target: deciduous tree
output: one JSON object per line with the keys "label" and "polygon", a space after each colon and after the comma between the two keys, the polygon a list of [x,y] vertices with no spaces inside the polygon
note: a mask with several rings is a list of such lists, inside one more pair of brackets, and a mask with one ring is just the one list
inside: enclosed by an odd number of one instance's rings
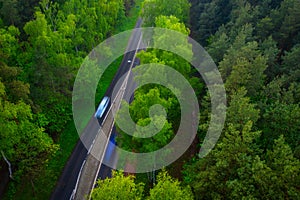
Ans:
{"label": "deciduous tree", "polygon": [[94,189],[93,190],[92,195],[92,199],[99,200],[105,199],[112,200],[124,199],[125,200],[138,200],[143,198],[143,185],[142,183],[136,184],[134,181],[134,176],[130,175],[125,177],[122,171],[118,172],[117,171],[113,171],[112,178],[108,178],[104,180],[100,180],[97,182],[98,186]]}
{"label": "deciduous tree", "polygon": [[172,177],[164,170],[158,174],[157,178],[157,182],[151,190],[150,188],[150,196],[146,199],[153,200],[169,200],[178,199],[187,200],[191,200],[193,199],[193,195],[189,187],[183,186],[181,186],[180,182]]}

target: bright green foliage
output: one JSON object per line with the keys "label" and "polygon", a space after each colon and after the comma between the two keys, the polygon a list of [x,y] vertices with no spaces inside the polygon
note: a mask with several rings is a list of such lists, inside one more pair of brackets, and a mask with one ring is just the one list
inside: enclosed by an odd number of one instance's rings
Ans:
{"label": "bright green foliage", "polygon": [[0,29],[0,77],[2,82],[5,86],[6,90],[7,99],[13,103],[19,102],[17,101],[22,100],[27,103],[30,103],[29,96],[29,84],[19,80],[19,77],[22,71],[20,67],[11,67],[7,65],[10,64],[13,66],[19,64],[17,59],[20,49],[18,38],[20,33],[18,29],[13,26],[11,26],[6,29]]}
{"label": "bright green foliage", "polygon": [[21,68],[17,67],[10,67],[12,66],[16,66],[18,63],[17,57],[20,52],[20,48],[18,39],[20,34],[19,30],[15,26],[11,26],[6,29],[0,29],[0,81],[4,84],[6,93],[5,98],[11,102],[16,104],[20,99],[26,103],[31,103],[29,96],[29,84],[25,83],[19,79],[20,73],[22,72]]}
{"label": "bright green foliage", "polygon": [[31,107],[27,104],[32,103],[29,97],[29,84],[19,80],[20,75],[22,71],[20,67],[10,67],[5,63],[19,64],[17,59],[19,50],[18,37],[20,33],[18,29],[12,26],[10,26],[7,30],[1,29],[0,40],[1,49],[0,52],[1,59],[0,64],[0,76],[1,80],[0,105],[1,114],[0,119],[0,148],[12,164],[15,170],[13,175],[19,180],[22,175],[26,173],[31,175],[36,175],[50,156],[57,150],[57,146],[53,144],[52,139],[45,133],[43,128],[37,126],[33,119],[35,117],[32,112]]}
{"label": "bright green foliage", "polygon": [[[191,184],[196,199],[299,199],[299,160],[294,158],[293,153],[299,158],[300,90],[299,50],[300,34],[300,0],[191,0],[191,11],[187,0],[145,0],[143,6],[142,14],[144,25],[171,29],[192,37],[204,45],[208,44],[208,51],[218,65],[224,79],[229,96],[226,124],[218,145],[208,156],[200,160],[195,160],[185,171],[186,182]],[[26,173],[35,184],[47,182],[49,180],[35,180],[36,174],[48,171],[42,167],[57,148],[47,134],[57,139],[71,117],[70,102],[73,80],[83,58],[95,46],[113,33],[113,29],[127,13],[134,0],[0,0],[0,144],[0,148],[13,165],[13,175],[17,180]],[[178,127],[181,112],[179,103],[170,90],[150,83],[137,91],[132,105],[124,104],[128,108],[133,119],[140,126],[133,131],[134,136],[139,136],[146,131],[143,127],[153,124],[147,131],[155,132],[162,130],[148,140],[129,136],[121,132],[117,143],[129,151],[146,152],[159,149],[171,140]],[[142,64],[151,63],[165,64],[177,70],[197,88],[197,97],[205,97],[201,104],[201,137],[206,134],[210,117],[209,94],[204,94],[199,77],[183,58],[193,58],[192,48],[186,39],[171,38],[163,34],[154,34],[155,40],[154,48],[165,45],[185,54],[182,58],[174,54],[156,49],[148,49],[138,55]],[[101,182],[109,185],[102,192],[98,187],[99,199],[113,198],[144,199],[142,185],[136,185],[131,176],[127,182],[127,177],[117,173],[118,181],[108,180]],[[150,192],[149,199],[191,199],[190,189],[183,187],[165,173],[161,173],[158,182]],[[168,81],[173,78],[166,75],[164,71],[154,64],[136,76],[136,81],[142,82],[156,76]],[[160,104],[166,109],[167,121],[161,113],[151,114],[150,106]],[[38,199],[43,191],[38,186],[34,192]],[[185,95],[177,87],[174,92],[184,99]],[[148,69],[156,67],[155,74],[149,74]],[[216,128],[217,124],[210,124],[212,129]],[[189,23],[189,29],[182,23]]]}
{"label": "bright green foliage", "polygon": [[[122,133],[118,139],[120,143],[126,149],[141,152],[147,152],[156,150],[167,144],[172,138],[177,127],[176,123],[180,118],[180,109],[178,101],[169,89],[159,86],[150,84],[143,87],[135,92],[135,97],[133,103],[129,107],[130,113],[133,120],[138,125],[143,127],[152,122],[154,123],[154,127],[149,131],[155,133],[159,130],[161,130],[151,138],[147,139],[143,139],[136,137],[132,137]],[[175,69],[188,78],[190,71],[190,64],[182,58],[169,52],[164,51],[157,49],[144,51],[138,55],[142,64],[151,63],[157,63],[169,66]],[[133,72],[140,71],[136,73],[135,80],[141,84],[145,81],[152,80],[152,76],[160,77],[161,80],[165,80],[172,79],[172,77],[167,77],[163,69],[156,65],[151,65],[146,68],[144,67],[137,67]],[[156,18],[156,25],[163,28],[168,28],[182,33],[186,35],[190,32],[175,16],[160,16]],[[183,41],[177,40],[173,42],[168,41],[167,43],[172,45],[186,54],[186,59],[191,58],[192,54],[191,47],[185,37]],[[164,107],[166,110],[168,120],[162,126],[164,118],[162,114],[156,114],[150,118],[149,113],[149,109],[153,104],[158,104]],[[155,45],[164,45],[166,40],[170,40],[166,34],[155,34]],[[120,115],[119,120],[123,120],[121,116],[125,109],[128,109],[128,105],[124,104],[122,109],[119,111]],[[137,136],[143,133],[146,130],[140,129],[142,130],[137,129],[133,134]],[[182,91],[178,88],[174,88],[178,96],[181,96]],[[149,71],[155,71],[155,74],[149,72]],[[121,123],[125,124],[126,122]]]}
{"label": "bright green foliage", "polygon": [[151,190],[150,188],[150,196],[146,199],[153,200],[172,200],[176,199],[187,200],[191,200],[193,199],[193,195],[189,187],[185,187],[181,186],[179,181],[173,178],[164,170],[158,174],[157,178],[157,182]]}
{"label": "bright green foliage", "polygon": [[59,20],[60,17],[58,16],[62,13],[59,13],[59,6],[60,6],[58,2],[55,2],[47,0],[41,0],[39,3],[40,7],[40,11],[44,14],[47,21],[50,25],[51,26],[51,30],[56,31],[57,29],[57,24]]}
{"label": "bright green foliage", "polygon": [[24,29],[29,38],[29,43],[26,50],[30,52],[26,64],[26,72],[28,80],[31,84],[31,96],[34,102],[38,112],[43,112],[46,119],[43,124],[54,138],[58,133],[62,131],[65,125],[70,119],[71,111],[70,100],[72,92],[72,86],[77,69],[79,68],[84,56],[94,47],[100,43],[108,34],[111,29],[124,14],[123,0],[116,0],[107,2],[99,1],[67,1],[59,6],[51,1],[45,0],[41,2],[41,9],[35,13],[36,19],[29,22],[25,25]]}
{"label": "bright green foliage", "polygon": [[0,58],[1,62],[5,62],[5,63],[9,62],[12,64],[16,64],[16,59],[20,49],[18,38],[20,34],[19,29],[13,26],[11,26],[6,29],[0,29]]}
{"label": "bright green foliage", "polygon": [[[168,101],[160,97],[159,89],[155,88],[149,91],[148,93],[138,92],[138,90],[135,94],[135,99],[130,107],[129,105],[129,110],[133,121],[138,125],[142,127],[146,126],[150,123],[153,123],[154,126],[150,129],[136,129],[133,135],[139,135],[139,137],[134,137],[130,136],[126,133],[124,133],[120,129],[121,136],[117,138],[117,141],[120,141],[121,146],[126,149],[130,151],[134,150],[136,152],[149,152],[157,150],[167,144],[173,136],[172,125],[166,121],[164,122],[164,116],[158,113],[156,113],[149,117],[149,111],[151,106],[158,104],[164,107],[167,113],[170,108],[172,100]],[[122,115],[128,107],[128,104],[123,103],[122,107],[118,114],[118,121],[123,120]],[[145,132],[150,133],[157,132],[157,134],[150,138],[138,138]],[[119,123],[126,124],[126,121]]]}
{"label": "bright green foliage", "polygon": [[[14,182],[9,186],[9,198],[14,198],[15,189],[11,189],[13,184],[22,187],[17,193],[24,198],[32,198],[47,199],[64,164],[77,138],[74,130],[68,130],[72,123],[67,124],[71,119],[71,97],[73,84],[76,73],[83,59],[90,51],[94,47],[115,31],[116,26],[119,26],[120,21],[124,21],[124,0],[113,0],[109,1],[95,0],[54,0],[0,0],[0,79],[5,95],[1,96],[1,107],[0,148],[13,165],[14,178],[22,178],[22,183]],[[64,149],[69,149],[63,159],[50,162],[50,166],[43,165],[56,149],[58,147],[53,145],[52,138],[57,142],[64,140],[68,147],[64,147],[55,157],[59,157],[60,153],[65,153]],[[126,0],[127,8],[135,2],[130,0]],[[61,135],[63,130],[69,134]],[[39,172],[42,176],[36,176]]]}
{"label": "bright green foliage", "polygon": [[[163,51],[158,49],[153,50],[152,55],[153,60],[154,58],[154,63],[161,63],[173,68],[179,72],[186,77],[190,74],[191,69],[190,65],[186,60],[192,60],[192,53],[191,46],[188,42],[186,37],[176,37],[172,38],[167,34],[159,33],[153,35],[155,43],[154,42],[154,47],[163,48],[163,47],[172,48],[174,51],[183,53],[185,59],[181,57],[170,52]],[[156,27],[166,28],[172,30],[179,32],[184,35],[188,35],[189,31],[184,24],[179,22],[178,18],[172,16],[168,17],[164,16],[160,16],[156,18],[155,23]],[[147,60],[141,59],[143,63],[147,63]]]}
{"label": "bright green foliage", "polygon": [[[154,133],[158,132],[157,134],[151,137],[151,139],[141,139],[137,137],[133,137],[131,146],[132,146],[134,150],[138,149],[138,152],[152,152],[160,149],[170,142],[174,134],[172,130],[172,125],[166,121],[162,128],[161,127],[160,123],[161,125],[164,121],[164,117],[160,116],[154,116],[152,119],[154,126],[155,127],[149,130],[142,129],[137,129],[137,130],[134,134],[134,136],[139,136],[139,137],[147,130],[148,134],[150,130],[151,132],[149,133]],[[137,125],[141,126],[145,126],[149,124],[151,121],[150,117],[145,119],[140,119],[137,123]]]}
{"label": "bright green foliage", "polygon": [[[160,32],[154,35],[154,47],[156,46],[162,48],[163,46],[167,46],[167,48],[171,48],[177,52],[182,52],[185,54],[184,59],[170,52],[168,52],[158,49],[149,50],[146,52],[143,51],[137,55],[140,59],[142,64],[151,63],[158,63],[166,65],[173,68],[179,72],[186,77],[188,76],[191,70],[190,64],[186,60],[191,60],[192,56],[191,45],[188,43],[187,38],[183,37],[177,38],[170,38],[168,34],[163,34],[160,30]],[[170,29],[181,33],[185,35],[189,35],[189,31],[184,24],[179,22],[178,18],[171,16],[170,17],[164,16],[160,16],[156,18],[155,23],[157,27]],[[170,76],[165,78],[171,78]],[[161,73],[164,74],[166,73]]]}
{"label": "bright green foliage", "polygon": [[112,178],[108,178],[104,180],[100,180],[97,182],[98,186],[93,190],[92,195],[92,199],[99,200],[105,199],[112,200],[124,199],[125,200],[141,199],[158,200],[170,200],[174,199],[191,200],[193,199],[193,195],[189,187],[181,186],[181,183],[177,180],[173,178],[164,170],[157,175],[157,182],[154,187],[150,189],[150,194],[148,197],[144,197],[143,193],[144,191],[144,183],[138,183],[138,184],[134,182],[135,177],[131,175],[125,177],[122,171],[113,171]]}
{"label": "bright green foliage", "polygon": [[110,200],[120,200],[118,199],[127,200],[137,200],[142,199],[143,195],[143,184],[139,183],[140,184],[135,184],[134,180],[134,176],[130,175],[125,177],[122,171],[118,172],[114,171],[113,172],[112,178],[108,178],[104,180],[100,180],[97,182],[98,186],[93,190],[92,195],[92,199],[99,200],[105,199]]}
{"label": "bright green foliage", "polygon": [[45,133],[43,128],[37,127],[32,121],[32,114],[30,106],[21,101],[17,103],[12,103],[6,100],[5,88],[2,82],[0,82],[0,143],[1,151],[3,151],[8,159],[11,161],[13,166],[16,167],[17,174],[15,175],[19,176],[24,173],[28,173],[34,174],[35,170],[36,170],[44,164],[48,157],[52,155],[57,149],[57,146],[53,144],[52,139]]}
{"label": "bright green foliage", "polygon": [[143,17],[144,22],[143,22],[145,26],[153,26],[155,22],[156,17],[160,16],[161,15],[170,16],[172,15],[176,17],[181,21],[183,22],[187,22],[188,17],[189,9],[190,6],[188,1],[184,0],[145,0],[143,4],[142,19]]}
{"label": "bright green foliage", "polygon": [[172,30],[174,30],[182,33],[183,34],[188,35],[189,33],[189,31],[182,22],[181,24],[179,18],[176,17],[172,15],[170,16],[161,15],[155,18],[155,23],[156,27],[160,27],[165,28]]}
{"label": "bright green foliage", "polygon": [[68,100],[70,98],[71,94],[70,88],[72,87],[73,73],[75,66],[79,65],[80,58],[75,58],[75,55],[67,52],[67,48],[70,48],[70,41],[67,37],[66,31],[72,27],[72,17],[70,16],[68,27],[64,27],[65,31],[61,31],[63,28],[58,27],[58,31],[53,32],[48,24],[44,14],[40,12],[36,12],[36,19],[27,23],[24,28],[25,32],[29,35],[29,40],[32,45],[28,50],[34,59],[30,61],[30,67],[26,69],[28,80],[31,84],[31,96],[37,107],[39,112],[43,112],[48,121],[44,124],[47,124],[47,130],[54,136],[62,130],[68,120],[70,120],[70,106]]}
{"label": "bright green foliage", "polygon": [[72,43],[75,45],[76,51],[84,51],[88,52],[94,47],[100,43],[107,35],[114,25],[120,20],[124,17],[124,6],[122,0],[102,1],[99,0],[93,1],[67,0],[62,7],[62,11],[59,15],[65,16],[63,19],[71,14],[76,16],[76,29],[73,33],[73,38],[75,39],[75,43]]}
{"label": "bright green foliage", "polygon": [[79,68],[83,59],[92,48],[96,47],[102,40],[108,36],[109,32],[124,16],[124,6],[122,0],[115,0],[107,2],[99,1],[90,1],[68,0],[60,4],[47,0],[43,0],[40,4],[40,8],[35,14],[35,19],[27,23],[24,27],[25,33],[29,36],[26,48],[28,54],[23,60],[27,80],[31,85],[31,97],[37,112],[44,113],[39,115],[47,119],[43,123],[50,134],[55,137],[62,131],[66,123],[70,120],[71,112],[70,100],[72,92],[73,83],[77,69]]}
{"label": "bright green foliage", "polygon": [[[172,68],[176,70],[187,79],[191,78],[190,77],[191,69],[190,63],[184,59],[192,60],[192,47],[188,42],[186,37],[171,37],[167,34],[164,34],[162,30],[154,34],[154,46],[161,47],[171,48],[177,52],[182,52],[184,58],[169,52],[158,49],[159,48],[140,52],[137,56],[140,58],[141,64],[153,63],[157,63],[165,65]],[[143,73],[136,74],[135,78],[138,82],[142,84],[144,80],[152,80],[151,76],[159,77],[158,81],[159,80],[164,80],[175,83],[172,76],[167,76],[167,73],[163,69],[156,65],[151,65],[146,68],[142,67],[136,67],[138,71],[138,69],[143,71]],[[161,97],[168,100],[171,104],[172,108],[168,110],[168,120],[172,125],[175,130],[178,126],[178,123],[180,119],[180,107],[178,102],[175,98],[171,91],[163,87],[158,87],[160,91]],[[179,19],[173,16],[165,16],[161,15],[156,18],[155,23],[157,27],[163,28],[167,28],[172,30],[177,31],[185,35],[189,35],[189,31],[184,24],[179,22]],[[178,82],[176,88],[174,88],[174,92],[179,96],[184,96],[183,94],[184,88],[178,88],[182,84]],[[148,71],[156,72],[154,73],[148,73]],[[151,88],[153,86],[149,86],[147,89]]]}
{"label": "bright green foliage", "polygon": [[149,91],[149,92],[145,94],[141,92],[136,92],[135,95],[135,99],[131,106],[130,107],[130,111],[133,118],[133,119],[137,120],[142,119],[148,116],[149,110],[149,108],[153,105],[158,104],[162,106],[166,109],[168,110],[170,108],[172,100],[169,101],[160,97],[160,91],[156,88],[154,88]]}

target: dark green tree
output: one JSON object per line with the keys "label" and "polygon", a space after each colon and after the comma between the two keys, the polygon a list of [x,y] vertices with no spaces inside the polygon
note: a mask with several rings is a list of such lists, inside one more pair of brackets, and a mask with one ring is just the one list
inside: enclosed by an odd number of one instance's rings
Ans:
{"label": "dark green tree", "polygon": [[241,131],[236,130],[232,124],[229,124],[223,139],[218,143],[215,149],[210,152],[206,157],[197,161],[185,171],[186,176],[185,179],[194,190],[196,199],[225,199],[230,197],[232,191],[228,184],[231,181],[238,180],[243,174],[239,174],[239,169],[242,168],[253,161],[255,149],[252,142],[259,136],[260,132],[255,132],[251,131],[252,126],[252,122],[248,121]]}

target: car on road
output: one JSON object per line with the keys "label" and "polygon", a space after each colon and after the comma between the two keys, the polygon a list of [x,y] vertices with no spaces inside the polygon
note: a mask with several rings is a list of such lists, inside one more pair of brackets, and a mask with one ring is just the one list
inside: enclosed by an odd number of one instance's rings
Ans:
{"label": "car on road", "polygon": [[94,117],[98,119],[99,123],[101,123],[106,112],[109,108],[110,104],[110,98],[106,96],[105,96],[100,103],[98,107],[96,112],[95,113]]}

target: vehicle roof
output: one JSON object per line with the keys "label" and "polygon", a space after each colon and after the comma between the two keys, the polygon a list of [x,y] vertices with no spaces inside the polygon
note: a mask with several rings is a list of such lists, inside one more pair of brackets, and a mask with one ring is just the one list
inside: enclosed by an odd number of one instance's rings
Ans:
{"label": "vehicle roof", "polygon": [[109,101],[109,97],[105,96],[102,100],[100,104],[99,105],[98,110],[103,108],[105,104]]}
{"label": "vehicle roof", "polygon": [[109,97],[105,96],[102,100],[99,106],[98,107],[98,108],[95,114],[95,117],[101,117],[104,111],[103,109],[105,106],[106,105],[107,105],[110,99]]}

